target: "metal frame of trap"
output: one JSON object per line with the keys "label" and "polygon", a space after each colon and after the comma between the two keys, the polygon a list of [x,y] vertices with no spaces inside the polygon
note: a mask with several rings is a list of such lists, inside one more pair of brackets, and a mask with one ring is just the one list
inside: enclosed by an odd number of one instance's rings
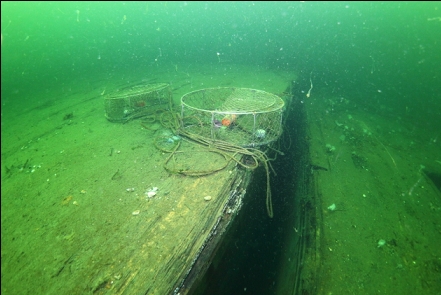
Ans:
{"label": "metal frame of trap", "polygon": [[172,100],[172,92],[169,84],[165,83],[156,83],[152,84],[144,84],[132,85],[111,93],[105,97],[104,103],[105,105],[105,117],[111,122],[127,123],[130,120],[146,116],[151,115],[158,111],[163,111],[171,108]]}
{"label": "metal frame of trap", "polygon": [[[224,87],[217,88],[208,88],[194,91],[186,94],[181,97],[181,127],[189,133],[208,138],[214,141],[219,140],[225,141],[243,147],[254,147],[266,145],[277,140],[282,132],[282,115],[284,107],[284,101],[279,97],[273,94],[260,90],[246,88]],[[231,118],[235,118],[230,126],[223,126],[222,120],[229,116]]]}

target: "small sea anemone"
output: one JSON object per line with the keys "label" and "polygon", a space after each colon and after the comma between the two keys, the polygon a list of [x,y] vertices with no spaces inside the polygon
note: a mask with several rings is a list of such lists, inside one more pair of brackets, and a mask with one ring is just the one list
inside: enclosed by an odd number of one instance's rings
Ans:
{"label": "small sea anemone", "polygon": [[327,207],[328,210],[331,211],[335,211],[336,210],[336,206],[334,202],[333,204]]}
{"label": "small sea anemone", "polygon": [[266,135],[266,131],[262,129],[257,129],[255,133],[255,136],[260,139],[264,139]]}
{"label": "small sea anemone", "polygon": [[377,244],[377,248],[379,248],[385,245],[386,245],[386,241],[384,239],[380,239]]}

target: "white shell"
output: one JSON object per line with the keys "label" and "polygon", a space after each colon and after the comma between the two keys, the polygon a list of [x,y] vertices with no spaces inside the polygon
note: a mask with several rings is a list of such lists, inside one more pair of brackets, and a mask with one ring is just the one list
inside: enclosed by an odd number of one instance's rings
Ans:
{"label": "white shell", "polygon": [[150,198],[154,197],[157,193],[155,192],[157,191],[151,191],[147,192],[147,197]]}
{"label": "white shell", "polygon": [[154,187],[150,189],[149,190],[149,191],[156,192],[159,190],[158,187]]}
{"label": "white shell", "polygon": [[132,216],[133,214],[135,216],[140,214],[140,210],[136,210],[132,212]]}
{"label": "white shell", "polygon": [[205,196],[204,199],[205,201],[209,201],[213,198],[210,196]]}

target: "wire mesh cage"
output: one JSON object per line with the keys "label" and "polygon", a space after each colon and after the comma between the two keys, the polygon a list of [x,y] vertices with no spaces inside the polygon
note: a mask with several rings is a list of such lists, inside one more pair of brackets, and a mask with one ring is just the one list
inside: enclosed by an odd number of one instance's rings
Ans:
{"label": "wire mesh cage", "polygon": [[158,111],[168,110],[172,101],[172,92],[169,84],[163,83],[157,83],[153,84],[147,84],[131,86],[112,93],[105,97],[105,116],[109,121],[114,122],[124,123],[132,119],[141,117],[153,114]]}
{"label": "wire mesh cage", "polygon": [[282,116],[284,105],[284,101],[276,95],[259,90],[244,88],[237,88],[230,87],[226,88],[211,88],[194,91],[186,94],[181,98],[181,107],[182,127],[187,133],[208,138],[212,140],[221,140],[236,145],[244,147],[254,147],[268,144],[278,139],[282,132]]}

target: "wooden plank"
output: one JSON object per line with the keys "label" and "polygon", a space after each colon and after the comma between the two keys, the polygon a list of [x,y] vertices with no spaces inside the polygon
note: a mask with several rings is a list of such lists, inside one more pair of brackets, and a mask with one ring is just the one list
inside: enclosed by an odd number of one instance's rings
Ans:
{"label": "wooden plank", "polygon": [[[155,148],[154,141],[163,129],[142,129],[139,121],[132,121],[126,124],[112,124],[102,117],[102,96],[95,99],[73,98],[44,111],[50,119],[37,121],[39,113],[4,124],[2,142],[2,164],[7,168],[2,173],[2,294],[168,294],[176,290],[184,294],[205,270],[224,232],[240,207],[251,172],[231,161],[222,171],[203,176],[191,177],[167,172],[163,166],[169,154]],[[206,167],[217,167],[219,155],[208,153],[200,156],[197,164]],[[73,111],[73,116],[68,124],[57,117],[59,109]],[[176,163],[193,167],[185,156],[175,158]],[[159,188],[156,196],[149,198],[145,192],[152,187]],[[212,197],[209,202],[204,199],[208,194]],[[188,151],[200,149],[193,146]]]}

